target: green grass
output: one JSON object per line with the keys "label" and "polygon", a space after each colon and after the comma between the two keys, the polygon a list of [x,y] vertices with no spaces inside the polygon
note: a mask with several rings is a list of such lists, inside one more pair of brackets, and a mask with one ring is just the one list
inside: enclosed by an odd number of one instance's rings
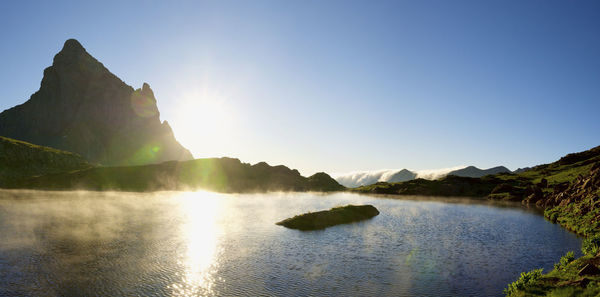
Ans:
{"label": "green grass", "polygon": [[37,151],[50,153],[70,156],[79,157],[77,154],[70,152],[56,149],[49,147],[37,145],[23,141],[18,140],[1,136],[0,137],[0,143],[3,143],[5,145],[10,145],[22,149],[24,148],[30,150],[37,150]]}
{"label": "green grass", "polygon": [[48,147],[41,146],[21,141],[0,136],[0,186],[5,187],[17,181],[35,176],[55,173],[72,171],[92,167],[92,165],[87,162],[80,156],[71,152],[63,151]]}
{"label": "green grass", "polygon": [[521,273],[520,278],[514,282],[508,285],[508,287],[502,292],[508,296],[513,296],[517,295],[517,292],[530,290],[538,281],[542,276],[542,269],[536,269],[531,271]]}
{"label": "green grass", "polygon": [[[548,179],[550,184],[552,180],[557,183],[569,182],[569,186],[544,198],[554,203],[545,210],[544,215],[549,221],[559,224],[567,229],[585,237],[581,249],[584,256],[578,259],[574,259],[573,254],[569,253],[561,258],[552,271],[523,287],[515,288],[509,292],[508,296],[600,296],[600,275],[580,275],[580,270],[587,265],[600,266],[600,165],[594,156],[591,163],[587,160],[577,160],[571,163],[565,164],[558,162],[544,168],[551,175]],[[563,170],[557,172],[557,168]]]}
{"label": "green grass", "polygon": [[[561,263],[553,270],[546,274],[539,274],[535,271],[521,274],[521,278],[511,284],[504,291],[505,295],[510,297],[523,296],[598,296],[600,293],[600,275],[583,275],[581,276],[577,273],[586,265],[592,263],[598,263],[600,258],[589,256],[584,256],[577,259],[571,259],[567,262]],[[565,258],[565,255],[561,260]]]}

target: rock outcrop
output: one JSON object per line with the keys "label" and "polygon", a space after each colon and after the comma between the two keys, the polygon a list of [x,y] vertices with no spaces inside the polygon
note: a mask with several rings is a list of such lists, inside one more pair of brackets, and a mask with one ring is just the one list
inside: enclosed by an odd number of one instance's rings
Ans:
{"label": "rock outcrop", "polygon": [[149,85],[144,83],[141,89],[134,90],[111,72],[87,52],[77,40],[71,39],[66,41],[63,48],[54,58],[53,65],[45,69],[40,88],[27,102],[4,111],[0,115],[0,135],[79,154],[91,162],[103,165],[131,165],[155,163],[171,160],[186,160],[193,159],[191,153],[177,142],[167,121],[161,122],[154,95]]}
{"label": "rock outcrop", "polygon": [[527,198],[528,204],[535,203],[537,207],[549,208],[557,206],[561,206],[565,207],[571,205],[578,205],[578,210],[579,214],[583,215],[597,208],[600,209],[600,161],[591,166],[590,174],[585,176],[580,175],[573,181],[570,183],[563,183],[555,185],[552,192],[545,195],[538,195],[537,199],[531,202],[531,196]]}

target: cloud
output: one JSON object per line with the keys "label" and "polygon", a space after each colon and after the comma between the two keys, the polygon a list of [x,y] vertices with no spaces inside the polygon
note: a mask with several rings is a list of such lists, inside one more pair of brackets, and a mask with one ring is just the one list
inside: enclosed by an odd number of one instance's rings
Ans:
{"label": "cloud", "polygon": [[386,181],[391,176],[395,173],[401,171],[397,169],[383,169],[385,170],[371,171],[357,171],[338,175],[333,177],[339,183],[347,187],[355,187],[359,186],[372,184],[381,181]]}
{"label": "cloud", "polygon": [[468,166],[461,165],[459,166],[451,167],[447,168],[435,169],[425,170],[421,170],[417,171],[417,178],[421,178],[431,180],[438,179],[444,177],[449,173],[453,171],[466,168]]}
{"label": "cloud", "polygon": [[447,168],[423,170],[414,171],[403,169],[384,169],[372,171],[355,171],[348,173],[334,174],[334,179],[346,187],[355,187],[373,184],[379,182],[395,182],[409,180],[416,178],[420,178],[432,180],[446,176],[450,172],[455,170],[462,169],[466,167],[461,165]]}

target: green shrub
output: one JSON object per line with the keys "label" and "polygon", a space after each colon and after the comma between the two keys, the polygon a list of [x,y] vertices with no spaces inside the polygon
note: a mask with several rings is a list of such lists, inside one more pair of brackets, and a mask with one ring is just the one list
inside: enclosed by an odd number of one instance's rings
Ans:
{"label": "green shrub", "polygon": [[508,288],[504,289],[503,292],[506,296],[510,296],[517,292],[525,289],[535,283],[542,275],[542,268],[537,269],[527,272],[522,272],[518,280],[508,285]]}
{"label": "green shrub", "polygon": [[551,209],[547,209],[544,213],[545,217],[550,221],[553,223],[556,223],[558,218],[559,212],[553,208]]}
{"label": "green shrub", "polygon": [[555,270],[559,270],[563,269],[571,262],[575,259],[573,251],[568,251],[565,256],[562,256],[559,262],[559,263],[554,264],[554,268]]}
{"label": "green shrub", "polygon": [[600,234],[597,234],[592,236],[585,239],[582,244],[582,248],[581,249],[584,254],[589,256],[593,256],[597,255],[600,251]]}

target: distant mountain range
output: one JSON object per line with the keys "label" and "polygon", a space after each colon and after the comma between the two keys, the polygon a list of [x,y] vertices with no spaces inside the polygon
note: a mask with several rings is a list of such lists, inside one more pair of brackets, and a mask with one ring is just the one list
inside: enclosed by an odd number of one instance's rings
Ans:
{"label": "distant mountain range", "polygon": [[[476,177],[458,176],[451,172],[446,176],[438,179],[430,180],[418,178],[413,180],[401,182],[378,182],[374,184],[357,187],[348,190],[359,193],[459,197],[486,197],[493,200],[514,201],[547,209],[552,207],[561,206],[554,210],[560,215],[566,215],[570,217],[569,228],[576,226],[584,228],[580,231],[588,232],[591,226],[598,228],[595,220],[600,216],[600,208],[593,206],[598,199],[600,180],[600,146],[581,152],[569,154],[552,163],[539,165],[518,173],[499,173]],[[502,171],[502,166],[485,170],[480,170],[469,168],[458,170],[458,174],[482,174],[482,172],[493,172]],[[569,204],[578,204],[578,207],[570,207]],[[592,211],[593,215],[585,216],[585,214]]]}
{"label": "distant mountain range", "polygon": [[409,181],[419,178],[430,180],[441,178],[450,175],[465,177],[482,177],[488,175],[502,173],[512,173],[509,169],[503,166],[499,166],[487,169],[480,169],[474,166],[469,166],[462,168],[455,168],[434,170],[422,171],[411,171],[406,169],[396,170],[386,170],[367,172],[355,172],[336,176],[335,179],[341,184],[350,188],[374,184],[378,182],[385,182],[392,183]]}
{"label": "distant mountain range", "polygon": [[32,95],[28,101],[0,113],[0,135],[11,138],[79,154],[91,163],[106,165],[132,165],[156,163],[171,160],[192,160],[192,154],[177,142],[169,124],[161,121],[154,94],[149,85],[144,83],[142,88],[135,90],[113,74],[85,50],[77,40],[70,39],[65,42],[61,51],[55,55],[52,66],[45,69],[40,89]]}
{"label": "distant mountain range", "polygon": [[468,166],[468,167],[461,169],[449,172],[448,175],[451,175],[463,177],[482,177],[487,175],[491,175],[501,173],[512,173],[509,169],[503,166],[499,166],[487,169],[480,169],[474,166]]}

